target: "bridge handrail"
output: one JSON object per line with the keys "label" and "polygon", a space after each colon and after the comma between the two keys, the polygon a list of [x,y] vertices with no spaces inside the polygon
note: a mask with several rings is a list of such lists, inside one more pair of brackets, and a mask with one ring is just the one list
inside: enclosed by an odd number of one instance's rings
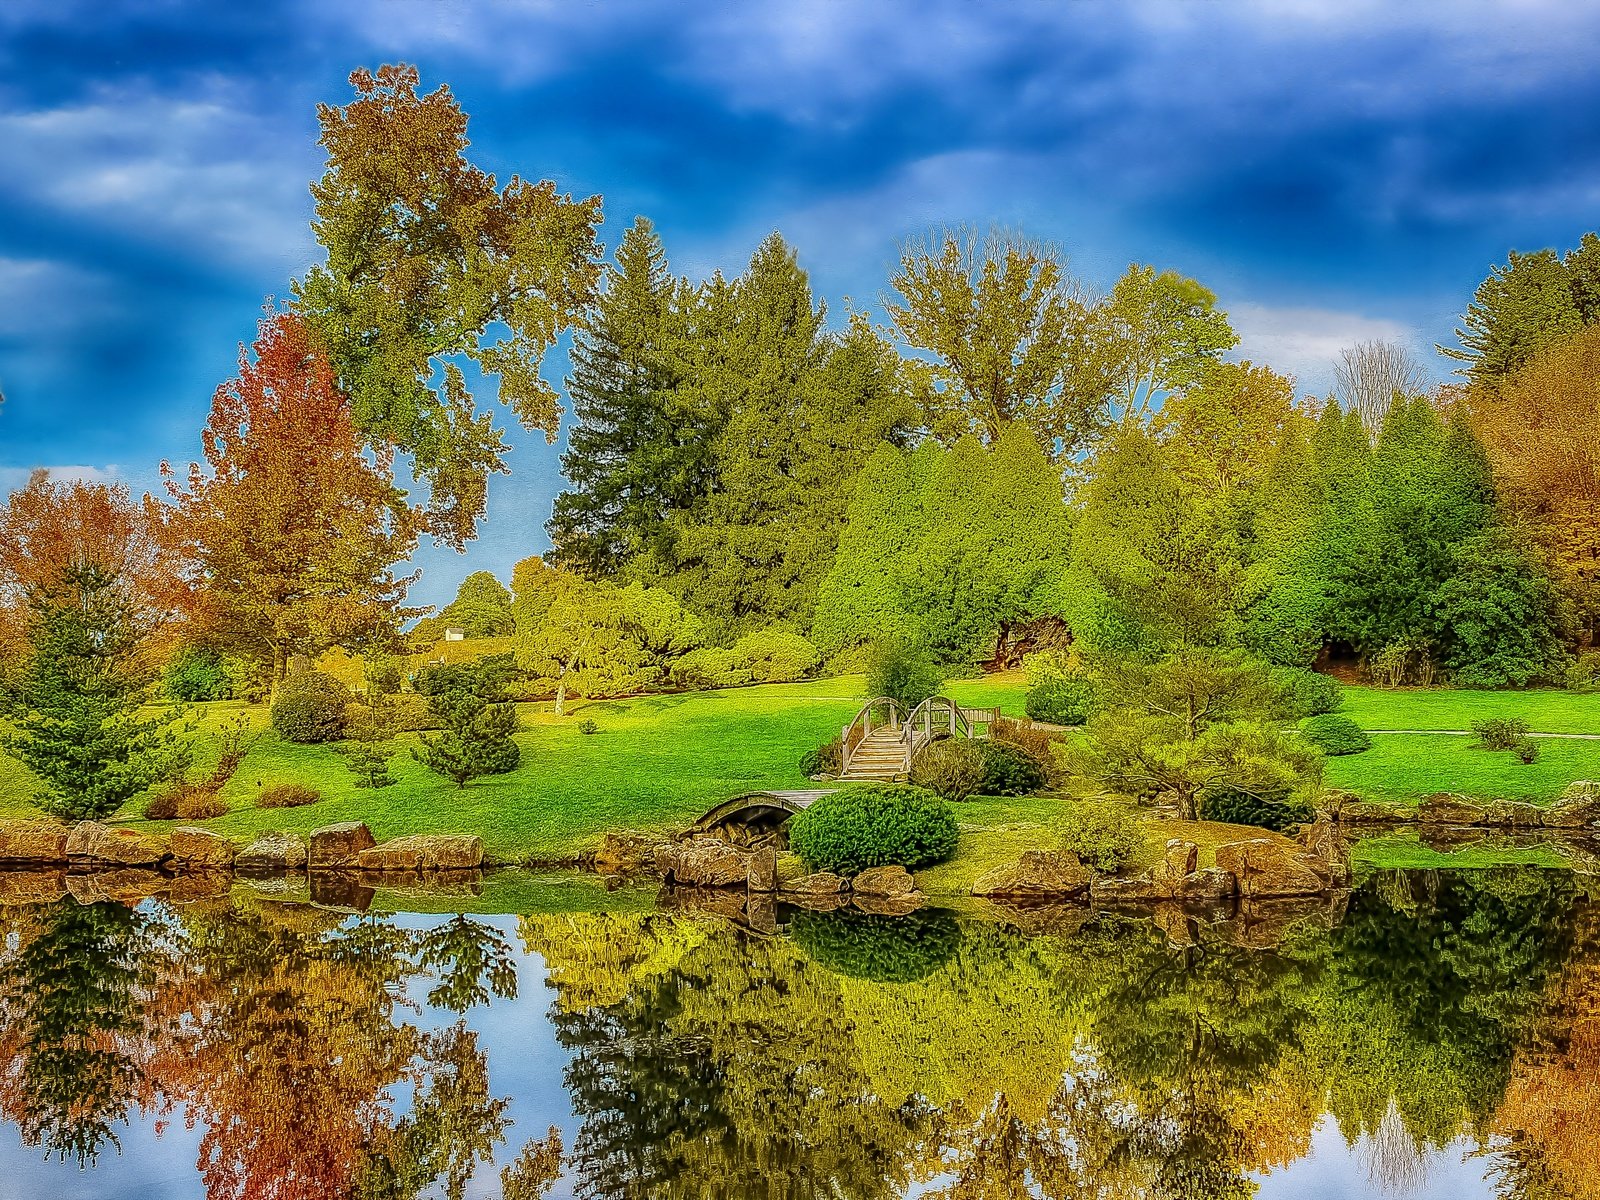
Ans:
{"label": "bridge handrail", "polygon": [[951,736],[972,739],[977,735],[965,711],[949,697],[935,695],[920,702],[903,723],[902,741],[905,746],[905,770],[909,772],[911,764],[917,753],[933,741],[937,733],[944,732]]}
{"label": "bridge handrail", "polygon": [[852,755],[860,742],[873,732],[873,712],[882,709],[888,720],[879,722],[879,729],[886,725],[892,730],[904,725],[907,713],[903,704],[892,697],[878,696],[866,702],[851,721],[841,729],[841,775],[848,769]]}

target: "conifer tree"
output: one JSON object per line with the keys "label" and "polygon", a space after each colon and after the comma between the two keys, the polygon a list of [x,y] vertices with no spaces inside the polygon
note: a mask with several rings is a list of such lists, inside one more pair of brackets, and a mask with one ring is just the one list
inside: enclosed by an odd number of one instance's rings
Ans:
{"label": "conifer tree", "polygon": [[520,750],[512,738],[519,725],[515,708],[505,697],[505,681],[516,673],[509,659],[490,659],[432,669],[418,679],[418,690],[429,696],[430,711],[443,728],[437,735],[420,735],[421,747],[412,751],[414,757],[432,770],[452,780],[460,788],[475,777],[512,772],[520,763]]}

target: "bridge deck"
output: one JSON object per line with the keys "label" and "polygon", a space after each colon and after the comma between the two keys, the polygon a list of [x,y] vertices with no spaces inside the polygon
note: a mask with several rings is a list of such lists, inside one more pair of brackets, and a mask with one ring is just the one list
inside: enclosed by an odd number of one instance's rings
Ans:
{"label": "bridge deck", "polygon": [[755,824],[776,827],[823,796],[830,794],[837,789],[812,789],[789,791],[762,791],[747,793],[732,798],[713,807],[687,830],[686,837],[705,833],[719,826],[737,821],[741,824]]}

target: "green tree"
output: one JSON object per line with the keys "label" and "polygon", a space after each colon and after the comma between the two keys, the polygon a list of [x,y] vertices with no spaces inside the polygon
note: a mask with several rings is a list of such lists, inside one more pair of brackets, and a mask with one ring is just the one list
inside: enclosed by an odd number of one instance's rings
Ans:
{"label": "green tree", "polygon": [[372,443],[406,451],[430,488],[429,527],[434,536],[457,549],[472,537],[485,508],[488,474],[504,468],[505,446],[490,414],[478,412],[457,359],[467,359],[496,383],[499,398],[526,428],[555,436],[560,411],[556,395],[538,374],[544,353],[591,302],[598,280],[599,197],[574,202],[548,180],[533,184],[513,176],[505,186],[466,159],[467,118],[446,86],[422,96],[415,67],[390,65],[351,73],[356,98],[344,107],[318,105],[327,170],[311,188],[316,204],[314,231],[328,258],[294,286],[296,304],[333,362],[357,424]]}
{"label": "green tree", "polygon": [[436,669],[419,676],[416,689],[429,697],[429,709],[442,728],[437,735],[420,734],[421,747],[412,751],[414,759],[452,780],[460,787],[479,776],[510,773],[520,764],[520,750],[511,736],[519,729],[515,706],[505,699],[505,683],[516,671],[508,658],[501,657]]}
{"label": "green tree", "polygon": [[1155,415],[1165,394],[1197,384],[1220,362],[1221,355],[1239,342],[1224,312],[1216,308],[1216,295],[1196,281],[1169,270],[1157,273],[1154,267],[1130,264],[1105,302],[1096,308],[1091,336],[1105,365],[1110,388],[1107,398],[1115,414],[1126,422],[1143,422]]}
{"label": "green tree", "polygon": [[1562,657],[1562,621],[1559,600],[1548,577],[1526,547],[1509,530],[1494,528],[1457,543],[1455,570],[1434,594],[1434,616],[1444,648],[1443,663],[1458,686],[1489,688],[1520,686],[1551,674]]}
{"label": "green tree", "polygon": [[30,595],[32,663],[21,673],[0,678],[0,695],[14,728],[0,743],[38,776],[45,786],[36,801],[46,812],[66,820],[101,819],[117,811],[127,800],[167,776],[182,762],[176,731],[177,711],[142,717],[139,710],[150,697],[155,680],[139,654],[142,635],[117,578],[95,565],[66,567],[54,584]]}
{"label": "green tree", "polygon": [[469,575],[463,580],[453,601],[436,615],[419,622],[409,633],[412,644],[419,646],[431,645],[440,639],[448,626],[460,627],[468,638],[502,637],[512,634],[515,625],[512,609],[512,594],[491,572],[479,571]]}

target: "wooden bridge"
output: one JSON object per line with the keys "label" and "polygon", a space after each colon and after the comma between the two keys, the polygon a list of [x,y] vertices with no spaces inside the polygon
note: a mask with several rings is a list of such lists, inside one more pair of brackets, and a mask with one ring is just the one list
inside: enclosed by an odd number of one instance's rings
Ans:
{"label": "wooden bridge", "polygon": [[765,791],[745,793],[718,804],[687,829],[682,836],[686,838],[701,835],[715,836],[739,844],[757,844],[778,833],[791,817],[821,797],[832,793],[836,788],[799,791]]}
{"label": "wooden bridge", "polygon": [[916,754],[932,742],[943,737],[975,739],[988,737],[988,726],[1000,716],[998,708],[963,708],[947,697],[935,696],[924,700],[908,713],[900,702],[890,697],[879,697],[867,702],[841,733],[841,779],[852,781],[891,781],[907,777]]}

